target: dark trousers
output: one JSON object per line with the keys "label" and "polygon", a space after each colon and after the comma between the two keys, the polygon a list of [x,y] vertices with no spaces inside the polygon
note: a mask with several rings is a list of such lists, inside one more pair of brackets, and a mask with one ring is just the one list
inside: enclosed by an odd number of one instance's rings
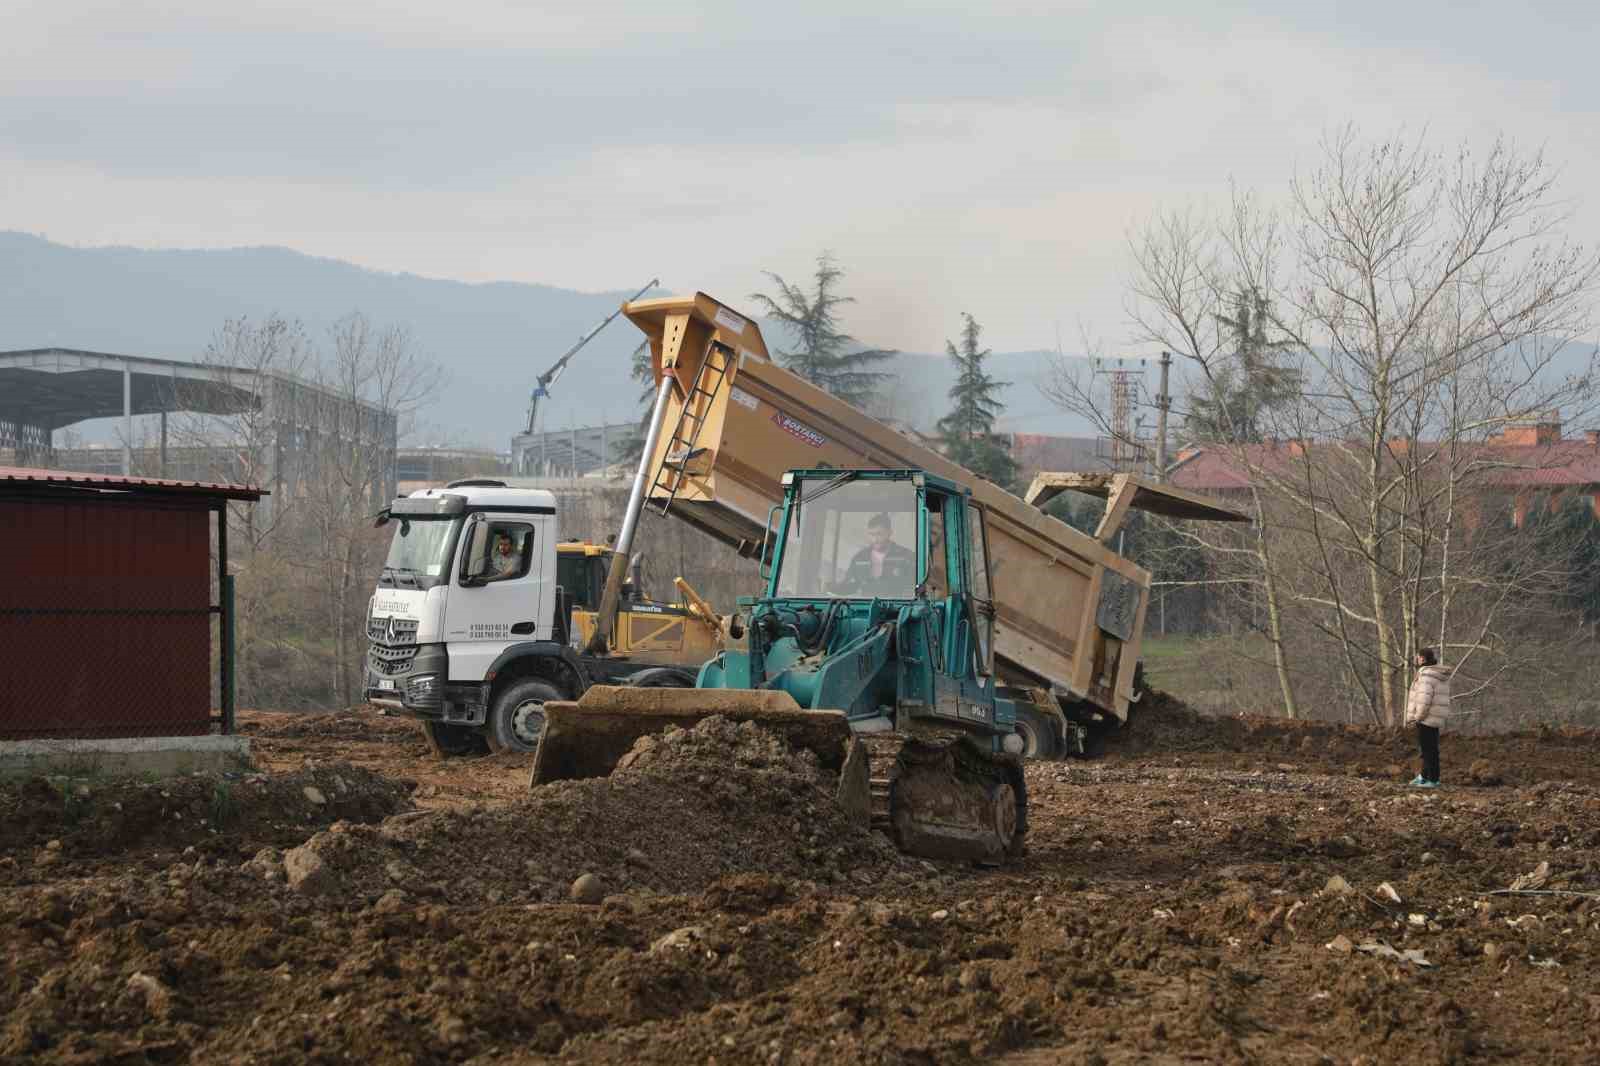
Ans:
{"label": "dark trousers", "polygon": [[1439,747],[1439,729],[1419,722],[1416,727],[1421,756],[1421,775],[1424,780],[1434,783],[1440,782]]}

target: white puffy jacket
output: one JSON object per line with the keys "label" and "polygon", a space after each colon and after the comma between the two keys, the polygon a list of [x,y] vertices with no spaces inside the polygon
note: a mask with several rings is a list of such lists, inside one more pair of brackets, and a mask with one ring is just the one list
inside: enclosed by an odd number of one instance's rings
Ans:
{"label": "white puffy jacket", "polygon": [[1420,668],[1409,690],[1406,709],[1405,721],[1407,725],[1425,724],[1435,728],[1443,727],[1451,712],[1451,673],[1443,666],[1434,665]]}

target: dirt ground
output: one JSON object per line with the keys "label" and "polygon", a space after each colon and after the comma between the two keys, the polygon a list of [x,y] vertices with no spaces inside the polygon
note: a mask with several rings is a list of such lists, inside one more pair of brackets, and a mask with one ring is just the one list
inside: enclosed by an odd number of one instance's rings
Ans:
{"label": "dirt ground", "polygon": [[1600,736],[1567,732],[1443,740],[1444,790],[1402,788],[1415,769],[1409,739],[1356,728],[1202,717],[1155,697],[1099,760],[1029,765],[1032,824],[1026,858],[1004,871],[912,860],[839,817],[812,758],[753,728],[714,720],[658,740],[613,778],[528,789],[526,755],[434,762],[412,724],[370,715],[242,714],[256,770],[158,780],[40,780],[0,784],[0,1058],[7,1062],[942,1063],[1375,1063],[1600,1062]]}

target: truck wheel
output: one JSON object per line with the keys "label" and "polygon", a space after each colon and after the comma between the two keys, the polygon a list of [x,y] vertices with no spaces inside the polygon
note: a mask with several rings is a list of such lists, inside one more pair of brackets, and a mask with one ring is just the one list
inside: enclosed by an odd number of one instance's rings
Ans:
{"label": "truck wheel", "polygon": [[421,723],[424,736],[432,753],[438,758],[442,759],[451,757],[481,754],[489,750],[485,738],[481,731],[473,727],[425,721]]}
{"label": "truck wheel", "polygon": [[695,677],[687,671],[670,667],[644,669],[624,679],[623,684],[630,687],[694,688]]}
{"label": "truck wheel", "polygon": [[1022,757],[1039,760],[1052,760],[1059,757],[1059,744],[1054,723],[1049,717],[1024,705],[1017,705],[1014,731],[1023,741]]}
{"label": "truck wheel", "polygon": [[545,702],[565,699],[563,693],[549,682],[536,678],[525,678],[509,685],[500,692],[489,712],[484,730],[490,749],[495,752],[532,752],[537,746],[544,722],[543,706]]}

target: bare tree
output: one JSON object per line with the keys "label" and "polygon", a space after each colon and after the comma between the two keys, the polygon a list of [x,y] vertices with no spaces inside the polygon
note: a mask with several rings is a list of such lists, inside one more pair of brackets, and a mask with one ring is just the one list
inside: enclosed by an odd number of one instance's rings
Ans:
{"label": "bare tree", "polygon": [[[1579,418],[1593,409],[1592,350],[1579,374],[1561,374],[1556,355],[1592,329],[1592,301],[1600,259],[1561,235],[1567,212],[1555,196],[1554,173],[1541,155],[1523,156],[1498,141],[1480,160],[1467,148],[1445,157],[1413,137],[1365,144],[1347,127],[1326,140],[1322,164],[1292,185],[1294,279],[1279,291],[1277,326],[1289,335],[1316,382],[1296,411],[1302,438],[1315,442],[1301,465],[1322,462],[1325,478],[1346,482],[1347,491],[1318,493],[1312,476],[1282,486],[1314,519],[1317,536],[1337,538],[1322,554],[1359,557],[1364,576],[1362,592],[1330,604],[1343,620],[1354,621],[1375,662],[1373,703],[1385,721],[1396,724],[1409,655],[1419,644],[1456,641],[1458,664],[1476,652],[1495,612],[1479,622],[1476,637],[1457,633],[1448,608],[1460,587],[1473,584],[1455,520],[1461,500],[1486,486],[1485,472],[1503,463],[1504,449],[1486,447],[1505,427],[1545,419],[1552,410]],[[1334,566],[1320,571],[1331,587]],[[1553,456],[1523,456],[1537,465]]]}
{"label": "bare tree", "polygon": [[358,700],[362,667],[359,653],[365,604],[388,541],[372,529],[371,518],[383,506],[394,479],[393,465],[397,444],[414,426],[417,408],[436,393],[443,371],[420,351],[406,328],[398,326],[375,327],[362,313],[351,314],[336,322],[329,330],[331,353],[316,369],[317,390],[301,397],[312,406],[315,431],[308,442],[309,479],[302,503],[310,536],[304,544],[303,564],[313,573],[319,615],[332,641],[328,656],[329,675],[338,705],[347,707]]}
{"label": "bare tree", "polygon": [[[1252,375],[1261,372],[1230,322],[1231,304],[1241,292],[1250,293],[1268,317],[1280,239],[1276,217],[1260,209],[1252,197],[1236,193],[1228,216],[1208,221],[1191,210],[1159,215],[1129,238],[1132,266],[1128,307],[1134,341],[1171,351],[1187,361],[1198,377],[1191,392],[1209,413],[1208,425],[1237,463],[1247,465],[1247,448],[1267,413],[1254,411],[1248,425],[1240,420],[1236,391],[1254,387]],[[1281,580],[1273,559],[1272,511],[1254,478],[1246,483],[1253,523],[1247,540],[1230,531],[1175,525],[1174,535],[1202,549],[1217,565],[1214,580],[1259,594],[1264,607],[1263,633],[1269,643],[1284,714],[1299,717],[1298,701],[1289,668]]]}
{"label": "bare tree", "polygon": [[243,318],[227,320],[209,340],[201,360],[212,368],[213,382],[177,382],[174,405],[185,412],[171,421],[171,435],[192,474],[203,479],[262,486],[272,493],[259,504],[227,504],[231,568],[235,581],[235,640],[239,692],[248,701],[280,702],[295,686],[284,681],[303,660],[303,607],[286,553],[278,551],[274,541],[295,522],[295,499],[279,478],[288,429],[275,414],[274,395],[283,383],[304,377],[317,355],[301,323],[273,314],[259,321]]}
{"label": "bare tree", "polygon": [[[1494,521],[1489,515],[1514,484],[1569,460],[1545,425],[1588,417],[1595,405],[1592,347],[1572,355],[1590,330],[1600,258],[1563,237],[1566,215],[1546,160],[1497,143],[1480,158],[1466,148],[1446,157],[1405,136],[1368,145],[1347,128],[1328,137],[1319,166],[1294,182],[1280,215],[1238,192],[1225,215],[1208,221],[1191,213],[1161,215],[1134,237],[1131,311],[1137,337],[1185,355],[1211,393],[1204,408],[1227,414],[1226,386],[1259,371],[1238,364],[1226,331],[1228,294],[1251,292],[1269,317],[1274,347],[1303,388],[1269,406],[1256,426],[1224,425],[1215,444],[1245,478],[1257,519],[1253,580],[1264,590],[1286,712],[1294,707],[1291,676],[1338,661],[1343,682],[1374,719],[1396,724],[1412,651],[1422,644],[1442,644],[1462,675],[1467,696],[1518,673],[1534,652],[1535,614],[1555,603],[1570,572],[1570,551],[1560,538]],[[1306,636],[1304,647],[1290,649],[1295,631]],[[1525,448],[1516,434],[1535,434]]]}
{"label": "bare tree", "polygon": [[279,478],[283,452],[294,444],[284,439],[285,426],[272,401],[277,383],[304,378],[318,357],[302,323],[272,313],[258,322],[243,317],[226,321],[208,342],[201,360],[214,370],[215,382],[178,382],[177,406],[189,412],[174,425],[178,441],[198,456],[213,480],[238,482],[266,488],[273,493],[268,506],[233,505],[231,526],[243,534],[242,550],[255,552],[292,513],[293,499],[284,495]]}

